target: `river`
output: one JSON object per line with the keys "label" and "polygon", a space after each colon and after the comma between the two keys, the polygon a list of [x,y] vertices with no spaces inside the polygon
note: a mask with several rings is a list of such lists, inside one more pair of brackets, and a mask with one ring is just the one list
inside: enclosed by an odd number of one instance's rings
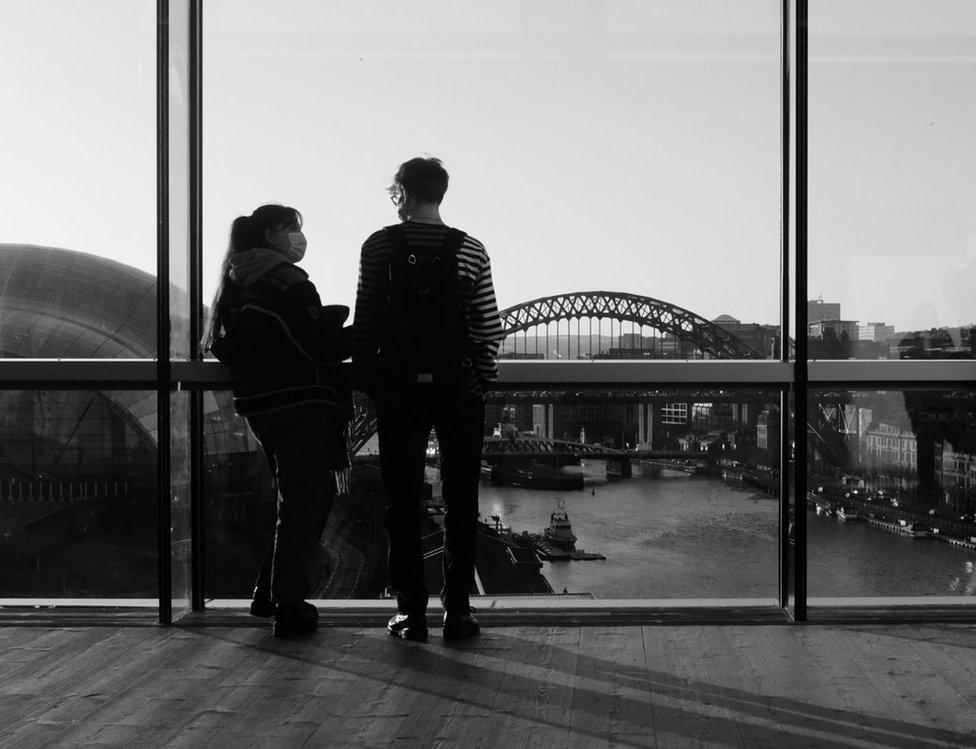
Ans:
{"label": "river", "polygon": [[[659,478],[637,477],[607,483],[602,461],[590,461],[581,468],[585,478],[584,491],[559,492],[481,485],[480,510],[483,520],[495,515],[515,531],[543,531],[557,499],[562,499],[576,535],[576,548],[606,555],[606,561],[544,562],[543,572],[556,592],[591,593],[594,597],[612,599],[776,599],[778,500],[759,491],[720,480],[666,472]],[[933,539],[904,537],[860,522],[847,522],[808,513],[809,562],[808,597],[854,598],[974,595],[976,583],[965,565],[976,560],[976,552]]]}

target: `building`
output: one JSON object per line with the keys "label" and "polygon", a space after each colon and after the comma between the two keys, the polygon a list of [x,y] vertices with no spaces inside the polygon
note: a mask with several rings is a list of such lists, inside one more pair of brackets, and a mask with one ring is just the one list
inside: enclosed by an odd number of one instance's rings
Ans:
{"label": "building", "polygon": [[916,473],[918,462],[918,438],[910,426],[881,421],[869,426],[864,433],[864,464],[866,469],[890,474],[902,482],[903,486],[907,486],[908,478]]}
{"label": "building", "polygon": [[711,321],[718,325],[753,349],[762,358],[774,358],[778,355],[778,351],[780,338],[778,325],[774,325],[755,323],[743,323],[731,315],[723,314]]}
{"label": "building", "polygon": [[885,343],[894,336],[894,326],[888,325],[884,323],[872,322],[858,326],[858,339],[862,341],[869,341],[879,343]]}
{"label": "building", "polygon": [[821,320],[809,323],[809,334],[810,338],[825,339],[832,338],[839,341],[847,340],[849,342],[854,342],[858,340],[859,332],[859,326],[858,321],[850,320],[830,319],[832,320]]}
{"label": "building", "polygon": [[822,298],[815,300],[808,300],[807,305],[808,322],[813,322],[829,320],[841,320],[841,303],[824,302]]}
{"label": "building", "polygon": [[943,495],[945,506],[961,513],[972,513],[976,508],[976,455],[955,450],[949,442],[946,441],[937,446],[935,460],[936,470]]}

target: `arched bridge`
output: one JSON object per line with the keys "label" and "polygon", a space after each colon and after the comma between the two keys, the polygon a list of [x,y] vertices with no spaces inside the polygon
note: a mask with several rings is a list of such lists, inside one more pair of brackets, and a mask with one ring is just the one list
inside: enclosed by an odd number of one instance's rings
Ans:
{"label": "arched bridge", "polygon": [[561,440],[526,437],[485,437],[482,458],[489,460],[510,457],[528,457],[539,456],[559,458],[628,459],[642,458],[653,459],[690,459],[704,461],[708,459],[708,455],[685,451],[669,451],[665,450],[647,451],[621,450],[598,444],[583,443]]}
{"label": "arched bridge", "polygon": [[586,444],[560,440],[517,437],[488,437],[484,439],[483,458],[489,460],[507,457],[530,457],[535,456],[577,458],[619,458],[627,454],[623,451],[596,444]]}
{"label": "arched bridge", "polygon": [[[581,291],[539,298],[509,307],[500,312],[506,337],[523,334],[523,354],[529,357],[527,332],[534,330],[535,358],[539,358],[539,343],[544,341],[543,357],[548,358],[553,351],[550,347],[550,324],[556,323],[556,354],[562,359],[559,349],[564,345],[567,358],[584,355],[584,349],[590,356],[599,355],[606,340],[604,323],[609,322],[611,347],[619,341],[620,348],[627,349],[625,324],[629,326],[631,350],[646,342],[645,330],[672,337],[689,345],[704,355],[721,359],[754,359],[762,357],[756,350],[720,326],[691,311],[665,301],[636,294],[607,291]],[[376,424],[373,414],[361,413],[352,428],[349,441],[352,454],[357,454],[375,432]],[[588,454],[595,457],[597,453],[583,451],[567,443],[549,448],[526,444],[519,454],[528,456],[534,450],[557,449],[570,458]],[[608,448],[601,448],[600,457],[614,458]],[[518,339],[512,352],[518,355]],[[730,394],[722,394],[721,399],[731,398]],[[589,321],[584,332],[582,321]],[[594,320],[596,337],[594,347]],[[498,445],[497,450],[507,449]]]}
{"label": "arched bridge", "polygon": [[[584,291],[539,298],[510,307],[500,312],[507,336],[556,322],[609,319],[612,339],[614,321],[618,322],[618,330],[623,333],[622,323],[627,322],[634,326],[652,329],[691,343],[702,352],[717,358],[752,359],[762,357],[754,349],[718,325],[688,310],[658,299],[629,293],[602,291]],[[577,337],[585,337],[577,326]]]}

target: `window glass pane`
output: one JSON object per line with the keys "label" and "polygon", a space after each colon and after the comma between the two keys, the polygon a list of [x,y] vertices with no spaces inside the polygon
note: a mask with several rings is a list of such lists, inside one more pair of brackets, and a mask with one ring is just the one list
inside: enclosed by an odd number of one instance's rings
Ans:
{"label": "window glass pane", "polygon": [[171,596],[173,618],[190,610],[192,561],[191,550],[191,511],[190,486],[191,466],[190,443],[190,394],[187,390],[171,393],[170,422],[170,495],[171,559],[172,585]]}
{"label": "window glass pane", "polygon": [[40,0],[29,3],[3,3],[0,9],[0,100],[0,140],[4,145],[0,199],[0,333],[0,357],[153,357],[155,350],[156,167],[155,76],[155,3],[145,0],[96,0],[80,3],[73,0]]}
{"label": "window glass pane", "polygon": [[206,391],[204,395],[204,543],[206,551],[205,592],[208,598],[247,598],[251,596],[259,565],[272,540],[276,520],[274,483],[259,444],[248,428],[246,422],[235,415],[230,391]]}
{"label": "window glass pane", "polygon": [[[507,356],[631,358],[664,357],[770,357],[779,325],[780,168],[780,3],[773,0],[554,2],[503,1],[485,5],[428,0],[419,4],[294,1],[273,14],[266,3],[218,0],[207,4],[205,19],[205,286],[213,294],[232,220],[265,202],[282,202],[303,211],[309,245],[304,264],[325,301],[352,305],[361,243],[375,230],[398,220],[385,190],[401,161],[426,153],[442,158],[452,179],[441,216],[484,242],[490,255],[500,309],[550,297],[583,303],[584,345],[577,345],[577,332],[534,314],[502,348]],[[600,295],[583,293],[610,289],[612,302],[601,310]]]}
{"label": "window glass pane", "polygon": [[169,208],[168,219],[170,292],[170,357],[174,360],[189,359],[189,311],[190,196],[189,161],[190,157],[189,24],[189,2],[170,4],[168,31],[169,51],[169,71],[168,171]]}
{"label": "window glass pane", "polygon": [[934,390],[820,392],[814,394],[807,420],[811,433],[807,503],[809,592],[812,603],[870,602],[892,597],[905,602],[919,597],[951,603],[970,603],[976,590],[972,569],[976,556],[976,442],[976,401],[972,392]]}
{"label": "window glass pane", "polygon": [[0,392],[0,589],[0,598],[138,599],[157,606],[156,397],[153,391],[74,391],[24,390]]}
{"label": "window glass pane", "polygon": [[[492,394],[488,401],[479,512],[477,583],[484,595],[550,596],[551,600],[596,599],[745,599],[770,605],[777,600],[779,423],[778,395],[763,390],[703,391],[510,392]],[[217,391],[206,395],[206,505],[208,597],[247,598],[272,534],[275,518],[273,484],[260,450],[243,421],[234,416],[229,394]],[[355,455],[349,492],[338,497],[319,547],[313,579],[313,598],[374,598],[383,596],[387,582],[384,518],[386,501],[378,465],[375,419],[362,403],[352,439]],[[424,523],[427,585],[436,594],[441,584],[443,497],[436,439],[431,440],[426,478]]]}
{"label": "window glass pane", "polygon": [[971,358],[976,342],[976,299],[971,291],[976,281],[976,154],[971,137],[976,126],[976,5],[964,0],[819,0],[810,4],[810,189],[809,240],[810,353],[815,358]]}

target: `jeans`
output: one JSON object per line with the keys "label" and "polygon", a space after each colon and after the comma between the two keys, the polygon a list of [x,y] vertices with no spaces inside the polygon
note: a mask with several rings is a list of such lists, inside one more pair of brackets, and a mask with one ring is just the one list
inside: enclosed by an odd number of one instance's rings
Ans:
{"label": "jeans", "polygon": [[295,406],[246,418],[248,424],[263,449],[277,488],[277,519],[274,538],[261,565],[255,584],[255,597],[269,597],[276,602],[288,604],[299,603],[310,595],[311,566],[335,495],[335,482],[328,450],[327,419],[335,417],[325,405],[312,403]]}
{"label": "jeans", "polygon": [[419,613],[426,610],[429,595],[425,585],[420,519],[422,510],[425,457],[431,427],[435,429],[440,449],[443,500],[445,504],[443,569],[444,581],[441,597],[446,610],[468,613],[469,595],[474,583],[476,531],[478,514],[478,494],[484,427],[484,404],[479,396],[467,394],[438,395],[430,388],[418,387],[415,395],[405,400],[380,399],[377,404],[381,472],[388,499],[386,525],[389,541],[389,570],[391,587],[396,591],[399,611],[406,613]]}

